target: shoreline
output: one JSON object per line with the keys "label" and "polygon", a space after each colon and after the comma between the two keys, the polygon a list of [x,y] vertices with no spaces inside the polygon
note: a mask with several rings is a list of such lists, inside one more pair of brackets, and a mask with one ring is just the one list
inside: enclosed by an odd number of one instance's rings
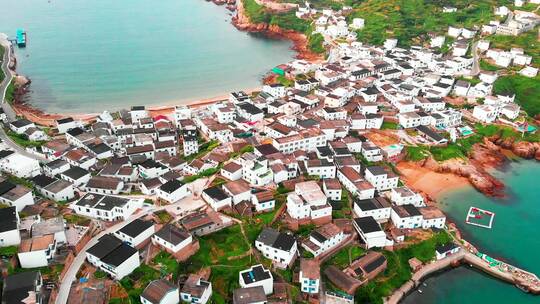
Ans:
{"label": "shoreline", "polygon": [[[270,39],[282,39],[291,41],[293,46],[290,48],[296,52],[295,59],[301,59],[312,62],[317,62],[322,61],[324,57],[309,50],[307,37],[303,34],[292,30],[283,30],[277,26],[266,24],[257,24],[251,23],[246,15],[243,6],[242,0],[236,0],[235,8],[236,14],[231,18],[231,23],[237,30],[250,33],[259,33]],[[17,90],[14,102],[11,105],[16,114],[24,117],[37,124],[45,126],[54,126],[57,119],[68,117],[84,121],[90,121],[102,113],[80,113],[82,112],[51,113],[41,109],[34,104],[20,101],[27,92],[27,88],[32,83],[29,77],[30,81]],[[160,115],[170,115],[174,110],[176,106],[186,106],[193,109],[212,104],[228,99],[228,93],[222,95],[204,98],[196,98],[189,100],[173,100],[156,105],[148,106],[147,109],[153,116]],[[255,88],[243,89],[248,94],[261,90],[263,80],[261,80],[261,86]],[[24,75],[19,75],[15,67],[11,70],[15,76],[27,77]],[[16,63],[16,55],[12,52],[12,58]]]}

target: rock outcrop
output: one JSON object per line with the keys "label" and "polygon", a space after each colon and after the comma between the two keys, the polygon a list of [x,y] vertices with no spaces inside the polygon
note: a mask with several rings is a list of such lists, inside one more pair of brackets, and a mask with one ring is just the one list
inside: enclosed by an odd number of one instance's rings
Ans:
{"label": "rock outcrop", "polygon": [[287,39],[293,42],[293,49],[298,53],[296,58],[312,61],[316,61],[324,58],[320,55],[309,50],[307,37],[302,33],[290,30],[285,30],[276,25],[261,23],[252,23],[249,18],[245,13],[242,1],[238,0],[236,3],[236,14],[232,19],[233,26],[242,31],[265,34],[267,36],[272,38]]}
{"label": "rock outcrop", "polygon": [[433,158],[429,158],[424,161],[423,166],[433,171],[443,173],[450,173],[467,178],[471,185],[481,192],[487,195],[499,197],[503,196],[504,184],[495,178],[490,174],[479,164],[468,160],[460,159],[453,159],[442,162],[436,162]]}

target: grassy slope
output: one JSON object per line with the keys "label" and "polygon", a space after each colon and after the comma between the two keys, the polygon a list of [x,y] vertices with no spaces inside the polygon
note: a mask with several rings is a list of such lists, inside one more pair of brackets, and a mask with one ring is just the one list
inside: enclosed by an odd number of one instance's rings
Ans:
{"label": "grassy slope", "polygon": [[[386,38],[394,37],[398,39],[400,44],[404,46],[419,42],[419,38],[425,38],[427,33],[431,32],[444,33],[449,25],[471,27],[477,24],[486,23],[494,18],[493,7],[497,5],[511,3],[506,0],[480,0],[476,1],[458,0],[367,0],[354,4],[355,12],[348,18],[360,17],[365,19],[366,27],[358,32],[358,40],[373,44],[382,44]],[[459,9],[454,13],[442,13],[443,6],[453,6]]]}
{"label": "grassy slope", "polygon": [[528,115],[533,116],[540,114],[540,77],[533,78],[517,75],[512,75],[499,78],[494,85],[494,94],[503,93],[512,93],[516,94],[516,102],[526,111]]}

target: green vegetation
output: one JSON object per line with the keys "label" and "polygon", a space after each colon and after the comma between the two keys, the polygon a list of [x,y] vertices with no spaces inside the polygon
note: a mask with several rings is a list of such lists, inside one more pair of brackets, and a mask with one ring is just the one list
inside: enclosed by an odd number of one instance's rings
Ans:
{"label": "green vegetation", "polygon": [[290,87],[294,86],[294,80],[292,80],[284,76],[281,75],[276,78],[277,82],[286,87]]}
{"label": "green vegetation", "polygon": [[411,161],[419,161],[424,159],[431,154],[436,161],[443,161],[455,158],[466,158],[469,154],[474,144],[482,142],[485,137],[499,136],[500,138],[505,139],[511,138],[515,141],[540,142],[540,133],[527,133],[523,134],[510,127],[497,125],[487,125],[477,124],[474,126],[475,130],[475,134],[467,137],[458,139],[455,143],[450,143],[445,146],[433,146],[435,147],[419,146],[415,147],[409,146],[406,147],[407,155],[407,159]]}
{"label": "green vegetation", "polygon": [[15,90],[16,92],[15,86],[13,78],[6,90],[5,100],[9,103],[12,104],[15,99]]}
{"label": "green vegetation", "polygon": [[350,218],[351,216],[352,210],[349,202],[351,194],[343,187],[340,201],[336,202],[332,202],[333,210],[332,214],[333,218]]}
{"label": "green vegetation", "polygon": [[18,145],[25,148],[28,147],[40,147],[46,142],[44,141],[32,141],[28,140],[27,136],[19,134],[16,133],[8,129],[5,129],[6,133],[10,138],[10,139]]}
{"label": "green vegetation", "polygon": [[18,177],[10,174],[6,174],[6,179],[10,182],[14,184],[21,185],[26,187],[30,189],[33,189],[34,185],[31,181],[25,178]]}
{"label": "green vegetation", "polygon": [[[277,26],[284,30],[291,30],[305,34],[308,38],[308,48],[315,53],[321,54],[325,52],[325,49],[323,45],[324,37],[320,34],[313,34],[313,30],[309,21],[297,17],[293,11],[282,13],[272,13],[266,10],[264,6],[260,5],[253,0],[242,0],[246,14],[252,23],[264,23]],[[315,0],[322,5],[327,4],[339,10],[342,6],[339,2],[330,0]],[[292,1],[285,1],[290,3],[301,2],[298,0],[294,0]]]}
{"label": "green vegetation", "polygon": [[308,21],[298,18],[293,11],[288,12],[284,13],[275,13],[273,14],[267,11],[264,6],[260,5],[254,0],[242,0],[246,15],[248,16],[251,22],[256,23],[265,23],[278,26],[282,29],[287,30],[292,30],[303,33],[308,33],[310,30],[310,25]]}
{"label": "green vegetation", "polygon": [[384,120],[382,125],[381,128],[382,129],[384,130],[385,129],[397,130],[399,128],[399,124],[396,122]]}
{"label": "green vegetation", "polygon": [[150,282],[159,278],[159,272],[148,265],[143,264],[135,269],[131,274],[119,281],[119,283],[125,290],[128,294],[130,303],[140,303],[140,296],[145,288]]}
{"label": "green vegetation", "polygon": [[357,259],[362,256],[366,252],[363,248],[358,245],[349,245],[339,250],[334,256],[325,262],[325,265],[333,265],[339,268],[339,269],[343,269],[350,265],[351,262]]}
{"label": "green vegetation", "polygon": [[313,33],[315,34],[309,35],[308,41],[308,45],[309,49],[315,53],[321,54],[325,52],[326,51],[324,47],[324,38],[322,34],[318,33]]}
{"label": "green vegetation", "polygon": [[94,278],[98,279],[102,279],[106,277],[107,275],[104,271],[100,270],[98,270],[94,272]]}
{"label": "green vegetation", "polygon": [[[449,25],[469,27],[486,23],[494,18],[493,9],[500,1],[494,0],[481,0],[475,1],[457,0],[366,0],[354,5],[355,10],[348,18],[359,17],[365,19],[365,27],[357,32],[359,41],[377,45],[381,44],[388,38],[397,38],[400,46],[407,46],[425,40],[429,32],[444,33]],[[453,6],[457,8],[457,12],[451,13],[443,13],[442,6]]]}
{"label": "green vegetation", "polygon": [[434,258],[436,245],[437,246],[450,242],[451,238],[444,230],[435,234],[432,238],[393,252],[389,251],[382,251],[387,260],[387,267],[386,271],[375,279],[358,289],[354,299],[360,303],[383,303],[382,298],[391,294],[394,289],[398,288],[410,279],[412,275],[408,260],[415,257],[424,263]]}
{"label": "green vegetation", "polygon": [[249,245],[245,242],[239,225],[235,225],[211,234],[199,238],[200,249],[187,262],[179,264],[179,273],[193,273],[199,271],[201,268],[210,267],[212,271],[210,281],[212,282],[214,291],[212,297],[214,303],[229,303],[234,289],[238,288],[238,272],[249,267],[255,262],[251,256],[243,256],[249,249]]}
{"label": "green vegetation", "polygon": [[185,176],[183,180],[185,183],[189,183],[194,181],[200,178],[204,177],[208,177],[213,175],[217,173],[221,168],[221,166],[219,166],[215,168],[211,168],[204,170],[197,174],[189,176]]}
{"label": "green vegetation", "polygon": [[497,71],[501,69],[501,68],[486,61],[482,59],[481,61],[480,59],[480,69],[486,71]]}
{"label": "green vegetation", "polygon": [[83,226],[87,226],[90,224],[91,220],[88,218],[74,214],[65,214],[63,217],[68,223]]}
{"label": "green vegetation", "polygon": [[8,247],[4,247],[0,248],[0,257],[11,257],[16,255],[18,251],[18,247],[16,246],[6,246]]}
{"label": "green vegetation", "polygon": [[159,210],[161,211],[154,212],[154,215],[158,217],[159,220],[162,224],[170,222],[173,218],[168,212],[164,210]]}
{"label": "green vegetation", "polygon": [[215,264],[227,263],[229,258],[243,254],[249,250],[248,244],[243,241],[243,236],[239,225],[234,225],[214,233],[199,238],[200,249],[190,260],[193,264],[203,266],[209,266]]}
{"label": "green vegetation", "polygon": [[456,80],[460,80],[468,82],[473,86],[476,85],[481,82],[481,80],[477,78],[470,78],[462,76],[458,76],[460,77],[456,77]]}
{"label": "green vegetation", "polygon": [[420,161],[428,157],[429,157],[430,153],[429,152],[429,148],[424,146],[407,146],[405,147],[406,151],[406,155],[407,160],[412,161]]}
{"label": "green vegetation", "polygon": [[[313,1],[309,1],[311,7],[317,9],[325,9],[330,8],[336,11],[342,9],[344,5],[343,1],[325,0],[311,0]],[[283,0],[280,2],[292,3],[302,5],[304,5],[305,1],[303,0]],[[349,0],[344,4],[347,5],[352,6],[353,1],[354,2],[358,0]]]}
{"label": "green vegetation", "polygon": [[532,56],[533,60],[532,61],[533,65],[540,66],[540,44],[537,39],[537,30],[532,30],[516,36],[492,35],[486,37],[487,40],[491,41],[490,48],[496,48],[500,49],[509,50],[512,48],[520,48],[524,49],[526,54]]}
{"label": "green vegetation", "polygon": [[520,105],[527,114],[533,117],[540,114],[540,77],[533,78],[517,75],[508,76],[500,77],[494,84],[494,94],[509,93],[516,95],[515,101]]}
{"label": "green vegetation", "polygon": [[171,255],[165,251],[161,251],[152,261],[153,263],[154,264],[158,266],[162,274],[167,274],[171,273],[173,276],[173,280],[176,280],[178,273],[179,265],[175,258]]}
{"label": "green vegetation", "polygon": [[185,161],[189,162],[195,159],[202,157],[220,145],[219,141],[215,140],[210,140],[210,141],[202,143],[199,147],[199,152],[185,157],[184,158]]}

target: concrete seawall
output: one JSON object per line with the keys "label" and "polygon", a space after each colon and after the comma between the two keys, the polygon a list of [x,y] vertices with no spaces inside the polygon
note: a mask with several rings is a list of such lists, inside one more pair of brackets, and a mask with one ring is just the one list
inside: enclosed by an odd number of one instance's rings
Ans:
{"label": "concrete seawall", "polygon": [[433,274],[460,263],[466,263],[496,278],[511,284],[518,285],[524,289],[534,294],[540,294],[540,283],[536,275],[508,265],[513,270],[504,272],[497,268],[491,266],[485,261],[472,253],[463,249],[451,256],[424,266],[420,270],[413,274],[412,278],[398,289],[389,297],[384,300],[384,303],[391,304],[397,304],[409,293],[420,285],[424,279]]}

